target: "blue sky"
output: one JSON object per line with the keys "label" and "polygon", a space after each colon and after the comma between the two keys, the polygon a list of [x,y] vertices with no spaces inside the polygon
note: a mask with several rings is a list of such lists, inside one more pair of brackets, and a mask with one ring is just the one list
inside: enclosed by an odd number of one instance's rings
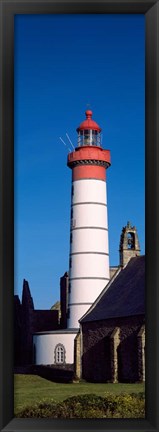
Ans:
{"label": "blue sky", "polygon": [[15,51],[15,112],[14,128],[15,164],[15,293],[21,297],[23,278],[28,280],[35,306],[38,310],[50,308],[59,298],[59,279],[68,270],[69,256],[70,207],[71,189],[71,171],[66,165],[68,150],[59,139],[60,135],[69,144],[66,133],[68,133],[75,147],[77,143],[76,128],[85,117],[85,110],[89,107],[93,112],[93,119],[102,127],[103,147],[111,151],[112,164],[107,173],[108,208],[110,265],[119,265],[119,243],[121,230],[128,220],[137,227],[142,254],[144,254],[145,234],[145,65],[145,15],[112,15],[100,14],[94,15],[54,14],[52,15],[16,15],[15,22],[14,47]]}

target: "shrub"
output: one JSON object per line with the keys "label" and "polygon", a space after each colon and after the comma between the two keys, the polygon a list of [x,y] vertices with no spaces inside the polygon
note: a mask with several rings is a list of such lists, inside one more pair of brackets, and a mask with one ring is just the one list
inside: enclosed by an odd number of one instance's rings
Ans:
{"label": "shrub", "polygon": [[125,394],[115,395],[106,393],[105,397],[98,396],[94,394],[89,394],[74,396],[67,399],[60,403],[56,403],[55,401],[42,401],[39,403],[32,407],[27,407],[18,413],[16,417],[43,418],[144,418],[145,414],[145,402],[143,393],[135,394]]}

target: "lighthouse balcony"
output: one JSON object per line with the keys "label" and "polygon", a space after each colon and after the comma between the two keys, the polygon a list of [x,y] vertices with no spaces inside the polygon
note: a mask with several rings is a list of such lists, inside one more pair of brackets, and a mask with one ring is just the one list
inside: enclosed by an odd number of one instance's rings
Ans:
{"label": "lighthouse balcony", "polygon": [[72,168],[73,167],[77,165],[85,164],[102,166],[106,168],[110,167],[110,151],[108,150],[102,149],[101,147],[97,146],[92,146],[86,145],[82,147],[81,146],[76,148],[75,151],[72,152],[68,154],[67,165]]}

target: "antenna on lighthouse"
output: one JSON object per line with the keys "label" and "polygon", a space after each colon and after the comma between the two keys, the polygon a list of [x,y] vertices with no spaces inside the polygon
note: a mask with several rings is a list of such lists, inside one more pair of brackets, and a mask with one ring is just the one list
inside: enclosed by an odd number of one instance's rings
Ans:
{"label": "antenna on lighthouse", "polygon": [[75,149],[75,147],[74,147],[70,138],[68,134],[66,132],[66,135],[73,149],[74,151]]}
{"label": "antenna on lighthouse", "polygon": [[60,137],[59,138],[63,143],[66,147],[67,146],[63,139]]}
{"label": "antenna on lighthouse", "polygon": [[70,153],[71,151],[71,149],[67,147],[67,145],[64,140],[60,137],[59,138],[65,146],[66,146],[69,151]]}

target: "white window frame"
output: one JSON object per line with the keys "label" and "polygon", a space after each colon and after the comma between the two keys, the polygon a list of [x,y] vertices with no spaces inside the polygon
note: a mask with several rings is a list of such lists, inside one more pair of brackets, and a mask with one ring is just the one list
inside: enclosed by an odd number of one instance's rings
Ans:
{"label": "white window frame", "polygon": [[65,348],[63,344],[59,343],[60,344],[57,344],[54,351],[55,363],[55,364],[60,365],[65,363],[65,355],[66,353]]}

